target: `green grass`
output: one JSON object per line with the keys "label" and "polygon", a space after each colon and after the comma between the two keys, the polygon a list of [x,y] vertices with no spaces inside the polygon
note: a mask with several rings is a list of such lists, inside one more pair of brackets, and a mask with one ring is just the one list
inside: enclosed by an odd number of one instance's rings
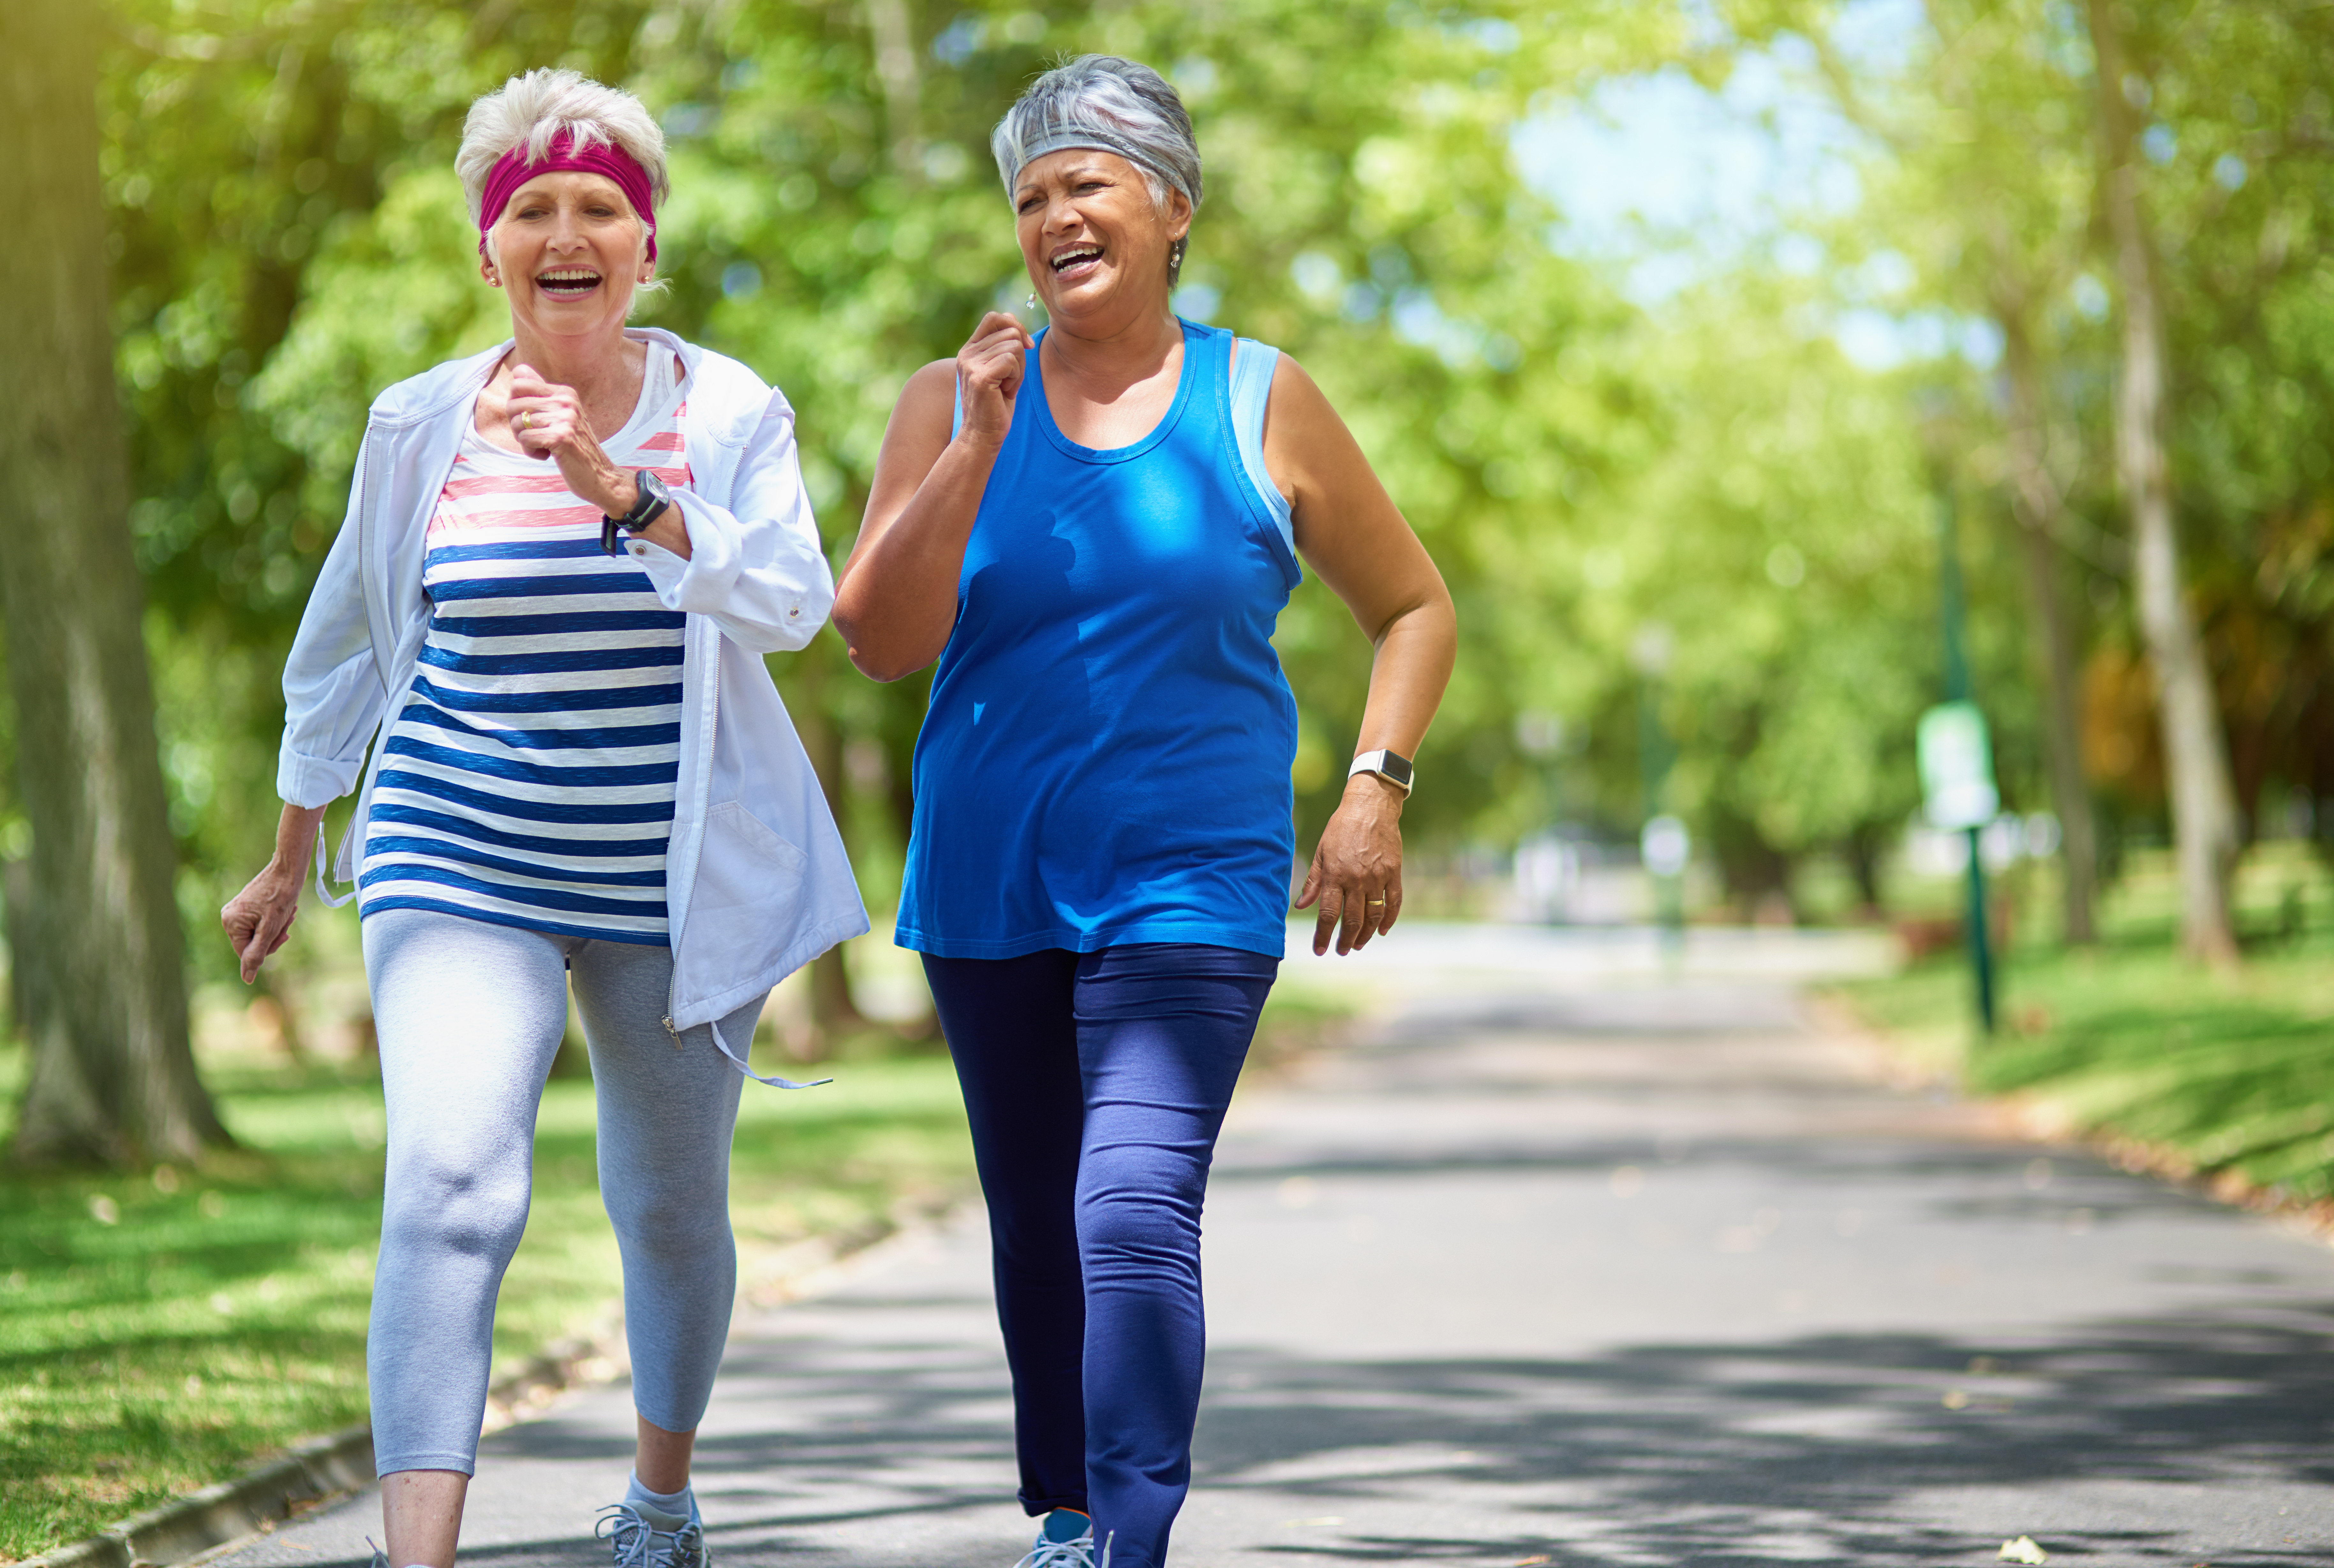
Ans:
{"label": "green grass", "polygon": [[[381,1101],[376,1077],[332,1068],[214,1064],[206,1074],[243,1150],[188,1169],[138,1176],[0,1175],[0,1563],[35,1554],[220,1478],[296,1441],[364,1419],[363,1340],[380,1214]],[[748,1278],[756,1254],[806,1236],[882,1220],[902,1200],[937,1199],[968,1187],[971,1164],[952,1072],[943,1055],[842,1063],[835,1086],[794,1094],[747,1086],[733,1156],[733,1208]],[[547,1086],[536,1138],[536,1188],[526,1236],[503,1286],[496,1329],[497,1376],[554,1340],[603,1324],[617,1303],[615,1249],[595,1189],[591,1082],[564,1078]],[[22,1062],[0,1057],[0,1091],[12,1104]]]}
{"label": "green grass", "polygon": [[1997,1034],[1976,1038],[1968,970],[1960,959],[1936,959],[1895,976],[1841,987],[1853,1006],[1932,1063],[1955,1072],[1972,1092],[2025,1095],[2069,1130],[2143,1140],[2201,1176],[2229,1173],[2282,1199],[2309,1204],[2334,1198],[2334,889],[2321,866],[2291,846],[2268,846],[2250,855],[2238,894],[2246,958],[2239,970],[2220,974],[2185,961],[2175,950],[2175,888],[2160,860],[2134,866],[2103,909],[2106,940],[2088,952],[2040,941],[2014,946],[2002,968]]}

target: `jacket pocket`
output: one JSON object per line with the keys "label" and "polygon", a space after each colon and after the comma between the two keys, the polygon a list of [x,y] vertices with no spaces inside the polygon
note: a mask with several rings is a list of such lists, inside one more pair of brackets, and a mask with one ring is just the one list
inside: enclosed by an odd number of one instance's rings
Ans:
{"label": "jacket pocket", "polygon": [[686,924],[692,945],[701,933],[711,951],[744,956],[767,949],[774,953],[786,946],[798,921],[807,889],[807,860],[803,851],[752,815],[737,801],[718,803],[709,810]]}

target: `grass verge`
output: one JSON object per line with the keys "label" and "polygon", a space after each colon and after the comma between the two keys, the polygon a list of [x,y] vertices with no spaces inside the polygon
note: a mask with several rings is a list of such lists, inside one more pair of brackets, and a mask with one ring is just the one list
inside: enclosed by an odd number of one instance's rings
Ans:
{"label": "grass verge", "polygon": [[[215,1065],[206,1074],[242,1150],[141,1176],[0,1174],[0,1563],[34,1555],[239,1471],[297,1441],[364,1419],[363,1341],[380,1217],[382,1111],[378,1077],[325,1066]],[[753,1251],[885,1218],[898,1203],[934,1198],[969,1184],[970,1157],[952,1071],[944,1055],[925,1055],[840,1063],[834,1087],[791,1095],[747,1085],[733,1153],[733,1212],[748,1270]],[[619,1297],[615,1246],[598,1202],[590,1081],[556,1078],[546,1087],[535,1142],[535,1191],[526,1235],[503,1285],[496,1328],[497,1376],[553,1341],[602,1323]]]}
{"label": "grass verge", "polygon": [[2014,948],[2001,967],[1997,1034],[1981,1040],[1972,1028],[1969,971],[1958,958],[1934,960],[1895,976],[1839,986],[1839,995],[1927,1065],[1953,1072],[1970,1092],[2020,1095],[2046,1128],[2146,1145],[2150,1163],[2167,1173],[2214,1179],[2224,1195],[2334,1209],[2334,891],[2323,867],[2295,849],[2271,845],[2253,852],[2238,890],[2246,958],[2237,970],[2221,973],[2187,962],[2175,948],[2174,887],[2164,865],[2134,867],[2102,909],[2105,940],[2087,950],[2037,943]]}

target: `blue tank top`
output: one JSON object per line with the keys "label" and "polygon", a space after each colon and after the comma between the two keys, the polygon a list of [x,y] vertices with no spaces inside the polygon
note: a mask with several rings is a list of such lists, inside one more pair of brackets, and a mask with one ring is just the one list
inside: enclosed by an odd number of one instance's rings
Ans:
{"label": "blue tank top", "polygon": [[1183,361],[1174,401],[1153,431],[1130,447],[1097,451],[1069,441],[1050,417],[1036,351],[967,544],[955,626],[939,661],[913,763],[914,807],[896,938],[902,947],[940,957],[989,958],[1141,943],[1198,943],[1281,955],[1293,857],[1291,767],[1297,737],[1296,707],[1270,640],[1278,614],[1300,580],[1285,502],[1264,472],[1260,433],[1277,351],[1243,341],[1234,366],[1232,333],[1183,322]]}

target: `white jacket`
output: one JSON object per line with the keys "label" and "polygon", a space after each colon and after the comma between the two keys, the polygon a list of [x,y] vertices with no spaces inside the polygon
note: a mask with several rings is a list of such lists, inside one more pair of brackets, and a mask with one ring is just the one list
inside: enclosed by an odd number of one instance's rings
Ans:
{"label": "white jacket", "polygon": [[[651,329],[630,334],[663,342],[679,353],[686,380],[682,431],[692,486],[673,491],[693,553],[686,561],[642,539],[627,544],[668,608],[686,612],[678,786],[666,870],[670,938],[674,958],[669,1027],[681,1030],[718,1020],[869,923],[825,795],[760,656],[805,647],[830,611],[834,591],[800,479],[792,410],[785,398],[740,363]],[[372,404],[344,520],[308,602],[284,674],[287,714],[276,787],[287,803],[319,807],[363,784],[355,815],[339,848],[334,876],[346,883],[364,838],[381,750],[371,744],[405,702],[430,614],[422,582],[426,529],[474,412],[475,398],[512,345],[442,365],[389,389]],[[719,1042],[742,1070],[745,1042]],[[335,903],[325,885],[319,846],[318,891]]]}

